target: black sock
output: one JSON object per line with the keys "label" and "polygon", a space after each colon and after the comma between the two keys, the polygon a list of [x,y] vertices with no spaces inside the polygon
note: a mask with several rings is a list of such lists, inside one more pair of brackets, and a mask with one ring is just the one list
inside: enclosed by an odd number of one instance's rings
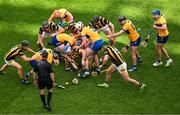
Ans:
{"label": "black sock", "polygon": [[23,81],[25,79],[21,78],[20,81]]}
{"label": "black sock", "polygon": [[107,81],[104,83],[109,84],[110,84],[110,81]]}
{"label": "black sock", "polygon": [[170,58],[167,58],[168,61]]}
{"label": "black sock", "polygon": [[139,83],[139,87],[143,86],[141,85],[143,84]]}
{"label": "black sock", "polygon": [[41,100],[44,106],[46,106],[45,97],[45,95],[40,95]]}
{"label": "black sock", "polygon": [[136,65],[133,65],[133,67],[136,67]]}
{"label": "black sock", "polygon": [[160,63],[162,61],[158,60],[156,61]]}
{"label": "black sock", "polygon": [[89,69],[85,69],[85,72],[89,72]]}
{"label": "black sock", "polygon": [[52,96],[52,92],[48,92],[47,97],[47,104],[50,105],[51,100]]}

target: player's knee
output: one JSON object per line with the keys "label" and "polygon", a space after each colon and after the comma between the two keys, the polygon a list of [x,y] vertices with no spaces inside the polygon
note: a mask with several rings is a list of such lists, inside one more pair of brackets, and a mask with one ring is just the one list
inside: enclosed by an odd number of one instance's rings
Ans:
{"label": "player's knee", "polygon": [[22,66],[18,66],[17,68],[18,70],[22,70]]}
{"label": "player's knee", "polygon": [[104,58],[103,61],[103,62],[107,62],[108,60],[108,58]]}

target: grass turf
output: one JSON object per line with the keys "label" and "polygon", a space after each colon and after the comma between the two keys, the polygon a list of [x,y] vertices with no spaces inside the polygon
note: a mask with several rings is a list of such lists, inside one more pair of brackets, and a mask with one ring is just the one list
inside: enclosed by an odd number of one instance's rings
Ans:
{"label": "grass turf", "polygon": [[[143,38],[145,37],[153,22],[151,15],[151,10],[155,8],[161,9],[167,18],[168,22],[168,27],[171,35],[166,47],[168,50],[174,61],[173,65],[168,68],[162,66],[157,68],[152,67],[152,64],[155,60],[155,51],[154,42],[156,34],[154,32],[151,38],[151,42],[147,48],[140,47],[139,50],[144,62],[138,66],[138,71],[130,74],[134,78],[147,84],[148,85],[144,93],[140,95],[138,88],[128,84],[123,80],[117,72],[113,75],[111,88],[106,89],[97,87],[97,83],[103,83],[105,74],[99,75],[102,77],[94,78],[90,78],[86,80],[82,80],[78,86],[69,86],[64,90],[56,89],[53,98],[52,103],[53,111],[50,113],[77,113],[81,114],[88,113],[108,114],[123,113],[180,113],[179,107],[180,105],[180,91],[179,87],[180,77],[180,73],[178,68],[180,64],[179,58],[180,54],[179,37],[180,35],[178,31],[180,28],[179,14],[180,8],[177,6],[180,2],[179,0],[175,2],[162,0],[150,1],[152,0],[110,0],[67,0],[55,0],[51,1],[47,0],[10,0],[6,1],[0,0],[0,33],[1,37],[0,48],[0,64],[4,64],[3,56],[11,47],[17,44],[26,37],[31,43],[31,47],[36,50],[38,50],[36,45],[37,35],[39,27],[44,20],[48,18],[54,9],[65,8],[69,10],[74,16],[76,21],[82,20],[86,25],[95,14],[101,15],[107,17],[115,26],[117,32],[120,27],[117,21],[117,16],[124,15],[133,21],[135,26],[142,29],[141,33]],[[43,109],[39,98],[38,89],[32,85],[24,86],[20,84],[15,69],[9,68],[5,75],[0,76],[0,114],[23,113],[40,114],[49,113]],[[61,83],[73,78],[76,75],[64,71],[64,64],[54,68],[56,79],[57,82]],[[120,49],[123,45],[128,43],[127,35],[118,38],[116,46]],[[24,63],[17,59],[22,65],[25,72],[31,69],[28,63]],[[125,57],[129,67],[131,66],[131,61],[130,54],[126,54]],[[104,34],[101,34],[103,39],[105,39]],[[165,62],[164,57],[163,60]]]}

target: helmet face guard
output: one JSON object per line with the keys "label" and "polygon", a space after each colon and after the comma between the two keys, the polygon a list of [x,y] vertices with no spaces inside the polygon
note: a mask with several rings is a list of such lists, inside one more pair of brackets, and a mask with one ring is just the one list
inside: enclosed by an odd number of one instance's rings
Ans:
{"label": "helmet face guard", "polygon": [[21,44],[23,47],[28,47],[29,46],[29,42],[27,40],[23,40]]}
{"label": "helmet face guard", "polygon": [[44,21],[42,24],[42,28],[45,29],[46,29],[50,26],[49,25],[48,21]]}
{"label": "helmet face guard", "polygon": [[75,26],[75,23],[70,23],[68,27],[68,30],[73,33],[77,33],[77,30]]}
{"label": "helmet face guard", "polygon": [[75,26],[76,29],[81,32],[84,26],[84,24],[80,21],[76,23]]}
{"label": "helmet face guard", "polygon": [[93,18],[93,22],[97,23],[99,21],[100,17],[101,16],[95,15]]}
{"label": "helmet face guard", "polygon": [[125,21],[126,19],[126,17],[124,16],[119,16],[118,19],[119,22]]}

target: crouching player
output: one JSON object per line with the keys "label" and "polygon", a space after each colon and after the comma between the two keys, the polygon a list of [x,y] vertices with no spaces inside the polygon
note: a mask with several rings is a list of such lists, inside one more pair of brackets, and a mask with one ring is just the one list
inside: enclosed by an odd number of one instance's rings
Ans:
{"label": "crouching player", "polygon": [[72,49],[73,45],[74,46],[76,41],[74,37],[64,33],[63,34],[59,34],[54,36],[50,42],[50,44],[54,45],[53,46],[58,48],[60,52],[64,55],[65,59],[66,66],[65,70],[68,71],[70,71],[72,69],[69,65],[68,63],[74,61],[72,60],[67,56],[71,53]]}
{"label": "crouching player", "polygon": [[65,30],[67,26],[68,28],[68,24],[73,22],[73,15],[66,9],[63,8],[55,10],[54,11],[51,15],[48,20],[48,22],[51,22],[55,19],[59,19],[59,26],[65,28]]}
{"label": "crouching player", "polygon": [[109,87],[109,83],[111,78],[112,73],[116,71],[117,69],[119,73],[120,73],[124,80],[137,86],[140,88],[140,92],[143,92],[144,88],[147,85],[143,84],[140,83],[134,79],[130,78],[130,77],[127,71],[127,65],[124,59],[121,54],[117,49],[112,47],[113,46],[107,45],[107,42],[105,41],[103,42],[104,46],[103,44],[103,50],[105,50],[105,54],[109,54],[108,55],[113,64],[111,64],[107,70],[106,75],[106,83],[100,84],[97,85],[101,87],[107,87],[105,88]]}
{"label": "crouching player", "polygon": [[99,34],[97,33],[99,32],[94,32],[92,28],[88,27],[90,26],[84,27],[85,26],[81,23],[76,23],[76,25],[75,25],[83,40],[85,37],[85,39],[89,39],[88,43],[86,44],[87,48],[85,49],[86,53],[85,62],[85,71],[82,77],[84,78],[89,76],[90,74],[89,68],[90,62],[94,56],[94,60],[96,65],[96,70],[99,74],[100,70],[99,65],[98,55],[98,51],[101,50],[102,46],[102,40]]}
{"label": "crouching player", "polygon": [[51,37],[57,34],[64,32],[64,29],[57,25],[53,22],[44,21],[40,28],[39,29],[38,37],[37,44],[40,49],[42,49],[44,46],[43,42],[45,38]]}
{"label": "crouching player", "polygon": [[[82,57],[81,60],[81,64],[84,70],[85,66],[84,68],[85,64],[85,58],[86,54],[85,51],[87,40],[86,38],[82,38],[80,34],[79,32],[78,34],[78,30],[76,26],[78,24],[74,23],[72,23],[70,24],[68,29],[75,38],[76,40],[75,45],[73,47],[74,55],[78,55]],[[76,22],[79,24],[79,23],[83,25],[83,23],[79,21],[80,22]]]}
{"label": "crouching player", "polygon": [[35,53],[32,49],[29,48],[29,42],[27,40],[23,40],[22,43],[11,48],[6,54],[4,58],[5,62],[5,64],[1,67],[0,72],[0,74],[3,74],[4,70],[5,72],[7,68],[11,66],[17,69],[18,74],[22,84],[25,84],[30,83],[28,81],[23,78],[23,72],[22,67],[19,63],[14,60],[19,57],[23,59],[25,61],[32,61],[33,59],[34,58],[29,58],[24,55],[23,51],[26,50],[30,52]]}
{"label": "crouching player", "polygon": [[[31,67],[36,68],[36,67],[38,63],[38,62],[42,60],[42,54],[43,52],[47,52],[48,53],[47,62],[51,64],[54,62],[55,65],[58,65],[59,63],[59,61],[57,56],[51,49],[47,49],[43,48],[45,49],[41,50],[32,56],[32,58],[35,60],[30,61],[30,63]],[[31,71],[25,74],[26,79],[30,79],[29,78],[31,75],[32,73],[33,77],[33,81],[34,85],[37,85],[37,79],[34,72],[33,73],[33,68]]]}

